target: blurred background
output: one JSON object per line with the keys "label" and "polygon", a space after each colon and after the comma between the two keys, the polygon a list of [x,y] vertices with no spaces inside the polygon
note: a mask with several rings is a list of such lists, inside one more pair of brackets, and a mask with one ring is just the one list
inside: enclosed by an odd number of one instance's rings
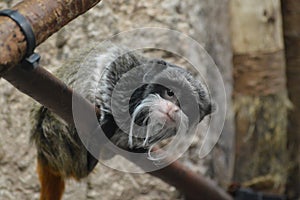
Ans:
{"label": "blurred background", "polygon": [[[211,152],[203,159],[198,158],[201,145],[201,138],[200,134],[180,160],[191,169],[212,179],[225,189],[234,182],[259,191],[277,194],[287,194],[290,200],[300,200],[300,57],[300,1],[294,0],[171,0],[114,0],[104,1],[70,23],[38,47],[36,51],[42,55],[41,65],[52,71],[60,67],[65,60],[70,59],[76,50],[93,43],[100,42],[117,33],[143,27],[156,27],[167,28],[181,32],[191,37],[202,45],[211,56],[221,72],[225,86],[228,111],[220,139]],[[30,120],[29,115],[30,106],[34,101],[14,88],[4,80],[0,80],[0,199],[39,199],[39,186],[36,171],[36,154],[34,146],[29,143]],[[91,200],[98,199],[113,200],[122,199],[126,200],[183,199],[183,195],[174,188],[147,174],[132,174],[119,172],[99,164],[91,175],[79,183],[71,180],[68,183],[64,199]],[[180,65],[182,61],[163,51],[154,52],[150,51],[145,53],[153,57],[160,57]],[[0,0],[0,9],[10,8],[19,1]],[[153,42],[160,43],[166,42],[164,38],[153,35]],[[214,77],[207,72],[205,79],[209,82],[214,82]],[[206,58],[201,58],[204,67],[210,67]],[[220,86],[216,85],[211,92],[218,94]],[[177,43],[180,49],[180,42],[171,40],[169,42]],[[210,139],[214,140],[215,135],[211,134]]]}

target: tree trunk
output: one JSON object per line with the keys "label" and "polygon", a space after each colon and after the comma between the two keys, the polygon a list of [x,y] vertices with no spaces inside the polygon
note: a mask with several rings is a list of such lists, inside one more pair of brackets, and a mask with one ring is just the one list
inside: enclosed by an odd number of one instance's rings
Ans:
{"label": "tree trunk", "polygon": [[234,98],[236,126],[236,161],[235,166],[234,179],[243,185],[261,191],[270,192],[279,194],[283,192],[286,181],[286,166],[282,164],[286,162],[286,136],[287,110],[289,103],[286,92],[284,48],[282,34],[282,24],[280,0],[253,0],[249,1],[237,0],[231,0],[231,18],[232,42],[234,54],[233,58],[234,68]]}
{"label": "tree trunk", "polygon": [[289,199],[300,199],[300,100],[300,57],[299,53],[300,45],[300,30],[299,26],[300,16],[300,2],[293,0],[282,0],[283,21],[284,29],[284,34],[286,53],[287,79],[287,83],[289,96],[292,102],[294,107],[288,114],[288,146],[289,160],[290,160],[286,190]]}

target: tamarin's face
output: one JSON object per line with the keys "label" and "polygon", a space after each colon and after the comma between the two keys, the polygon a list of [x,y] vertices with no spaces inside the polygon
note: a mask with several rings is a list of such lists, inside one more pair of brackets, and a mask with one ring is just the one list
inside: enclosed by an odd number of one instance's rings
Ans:
{"label": "tamarin's face", "polygon": [[[177,121],[179,117],[179,113],[180,109],[178,100],[173,91],[161,85],[157,84],[150,84],[143,86],[133,93],[130,103],[130,114],[134,116],[135,120],[134,122],[140,125],[146,125],[149,123],[150,117],[154,118],[161,122],[165,123],[166,126],[171,127],[175,127]],[[139,97],[137,93],[141,92],[142,96]]]}
{"label": "tamarin's face", "polygon": [[129,135],[129,146],[132,147],[136,145],[133,142],[133,138],[138,136],[134,132],[133,125],[146,126],[145,134],[139,133],[138,137],[144,138],[143,146],[147,147],[158,141],[171,136],[177,133],[184,134],[188,132],[190,128],[198,124],[206,115],[211,113],[211,105],[208,93],[197,80],[194,79],[186,70],[162,61],[156,60],[147,67],[150,70],[145,74],[144,79],[145,84],[139,88],[132,94],[129,104],[129,111],[132,117],[130,134]]}
{"label": "tamarin's face", "polygon": [[150,84],[146,89],[144,92],[144,96],[145,98],[141,104],[139,105],[142,106],[144,105],[142,104],[148,101],[151,101],[152,107],[149,108],[149,115],[151,114],[154,119],[155,117],[158,121],[165,122],[165,125],[169,127],[175,127],[177,122],[180,118],[180,107],[179,102],[174,92],[170,89],[158,84]]}

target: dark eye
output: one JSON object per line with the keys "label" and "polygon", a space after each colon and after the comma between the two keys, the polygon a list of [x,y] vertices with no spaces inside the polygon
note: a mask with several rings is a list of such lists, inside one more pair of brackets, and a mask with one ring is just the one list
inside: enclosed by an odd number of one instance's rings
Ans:
{"label": "dark eye", "polygon": [[167,93],[167,95],[171,97],[174,96],[174,92],[172,90],[168,90]]}
{"label": "dark eye", "polygon": [[166,96],[169,97],[173,97],[174,96],[174,92],[173,91],[168,89],[168,90],[165,91]]}

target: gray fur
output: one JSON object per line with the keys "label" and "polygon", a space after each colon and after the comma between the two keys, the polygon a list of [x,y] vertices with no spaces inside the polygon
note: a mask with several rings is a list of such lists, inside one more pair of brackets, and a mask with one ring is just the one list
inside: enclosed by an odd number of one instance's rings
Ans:
{"label": "gray fur", "polygon": [[[122,76],[126,76],[125,73],[137,66],[147,63],[151,63],[154,65],[158,62],[164,62],[159,60],[150,60],[134,53],[129,52],[110,43],[107,43],[98,47],[82,50],[71,60],[62,66],[55,74],[59,78],[76,91],[91,102],[100,106],[101,112],[101,117],[100,122],[104,120],[104,113],[112,113],[111,107],[116,105],[121,116],[125,109],[119,105],[124,105],[124,96],[128,95],[126,88],[130,87],[130,82],[126,82],[121,88],[124,87],[124,91],[120,90],[118,100],[115,105],[111,105],[111,98],[112,92],[116,84]],[[33,127],[31,133],[31,139],[37,147],[38,157],[55,171],[66,177],[74,177],[78,179],[87,176],[90,172],[88,165],[87,151],[77,134],[75,127],[70,126],[56,115],[40,105],[37,105],[32,108],[31,116]],[[176,72],[170,68],[174,67],[170,64],[163,63],[166,67],[162,69],[161,77],[167,76],[169,79],[173,79],[185,88],[188,87],[193,93],[197,93],[199,96],[198,102],[200,106],[200,120],[210,112],[210,103],[208,94],[204,87],[198,82],[194,80],[192,76],[183,69]],[[118,129],[110,141],[123,148],[128,147],[128,135]],[[134,78],[142,79],[151,79],[152,69],[151,67],[145,67],[141,70],[137,71]],[[134,142],[138,146],[143,143],[144,138],[136,138]],[[185,75],[178,79],[178,73],[182,73]],[[159,79],[160,77],[152,77],[153,78]]]}

